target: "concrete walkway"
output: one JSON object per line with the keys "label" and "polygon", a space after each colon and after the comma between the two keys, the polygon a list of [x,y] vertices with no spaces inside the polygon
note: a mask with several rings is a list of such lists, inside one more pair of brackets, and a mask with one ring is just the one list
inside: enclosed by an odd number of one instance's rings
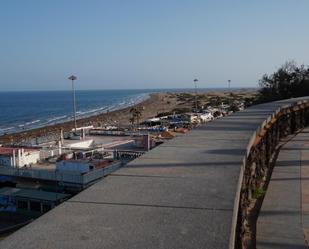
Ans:
{"label": "concrete walkway", "polygon": [[262,207],[260,215],[258,219],[257,228],[257,249],[276,249],[288,249],[308,248],[306,242],[305,233],[309,234],[309,220],[308,216],[309,212],[309,129],[307,128],[290,140],[281,149],[272,176]]}
{"label": "concrete walkway", "polygon": [[282,107],[292,105],[303,99],[292,99],[279,102],[275,102],[254,106],[243,111],[201,126],[185,135],[167,142],[133,161],[126,166],[62,204],[0,242],[0,248],[13,249],[19,248],[28,249],[75,249],[80,248],[103,249],[211,249],[234,248],[235,231],[239,202],[240,184],[243,177],[242,173],[244,159],[247,153],[248,145],[261,125]]}

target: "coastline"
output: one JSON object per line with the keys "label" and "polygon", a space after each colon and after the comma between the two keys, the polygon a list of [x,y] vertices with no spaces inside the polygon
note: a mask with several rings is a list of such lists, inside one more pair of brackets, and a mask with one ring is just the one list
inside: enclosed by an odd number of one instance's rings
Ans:
{"label": "coastline", "polygon": [[[91,116],[81,118],[77,120],[77,127],[86,126],[100,126],[109,125],[121,127],[126,127],[130,125],[130,119],[132,115],[129,110],[134,107],[142,110],[140,120],[141,122],[150,117],[156,116],[159,113],[173,112],[176,109],[191,109],[194,105],[194,97],[191,91],[176,92],[170,91],[165,92],[149,93],[149,98],[135,104],[111,111],[102,113],[95,114]],[[53,124],[41,127],[21,131],[0,136],[0,144],[19,144],[23,142],[42,137],[50,137],[48,136],[60,137],[60,131],[66,132],[70,131],[74,128],[74,124],[73,120]],[[239,89],[230,91],[200,91],[198,94],[199,101],[212,103],[219,98],[224,99],[226,103],[231,99],[239,99],[254,98],[257,90],[247,89]]]}
{"label": "coastline", "polygon": [[[127,107],[108,112],[97,114],[87,117],[82,118],[77,120],[77,126],[101,125],[108,124],[118,125],[122,126],[125,125],[129,125],[129,118],[131,117],[130,110],[132,107],[139,108],[143,108],[141,120],[142,120],[150,116],[155,116],[158,112],[169,111],[174,108],[175,105],[171,104],[171,101],[166,101],[167,93],[150,93],[148,98],[140,102]],[[28,139],[39,137],[52,135],[56,134],[60,134],[61,129],[65,132],[72,130],[74,127],[74,121],[66,121],[66,122],[54,124],[18,132],[9,134],[1,135],[0,138],[0,143],[18,143]]]}
{"label": "coastline", "polygon": [[[19,92],[17,91],[5,93],[0,91],[0,102],[2,117],[0,124],[0,136],[10,134],[22,132],[46,126],[72,121],[72,97],[70,91],[37,91]],[[125,108],[141,102],[149,97],[149,95],[155,91],[137,90],[79,90],[76,94],[77,98],[76,107],[77,107],[76,114],[77,119],[87,118],[88,117]]]}

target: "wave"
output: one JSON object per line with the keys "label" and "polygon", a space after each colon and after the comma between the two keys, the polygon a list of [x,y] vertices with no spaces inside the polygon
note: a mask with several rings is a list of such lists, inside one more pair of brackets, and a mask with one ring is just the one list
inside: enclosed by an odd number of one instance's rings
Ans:
{"label": "wave", "polygon": [[47,122],[48,123],[62,119],[64,119],[68,116],[66,115],[61,115],[63,116],[58,116],[48,119]]}
{"label": "wave", "polygon": [[31,122],[26,122],[25,125],[31,125],[37,123],[38,123],[42,120],[37,119],[39,120],[29,121]]}
{"label": "wave", "polygon": [[4,128],[0,128],[0,133],[6,132],[6,131],[14,129],[16,127],[6,127]]}
{"label": "wave", "polygon": [[35,121],[30,121],[23,124],[18,125],[18,127],[23,127],[32,125],[40,122],[42,120],[33,120]]}
{"label": "wave", "polygon": [[149,98],[149,94],[137,94],[139,95],[128,97],[127,99],[123,100],[122,100],[118,103],[117,103],[107,106],[100,107],[88,110],[78,111],[76,113],[79,118],[83,117],[87,117],[97,114],[105,113],[109,111],[113,111],[128,107],[139,103]]}

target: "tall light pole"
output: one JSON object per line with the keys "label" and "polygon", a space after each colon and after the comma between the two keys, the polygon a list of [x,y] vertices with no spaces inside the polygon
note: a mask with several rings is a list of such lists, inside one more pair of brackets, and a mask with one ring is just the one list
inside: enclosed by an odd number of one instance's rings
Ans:
{"label": "tall light pole", "polygon": [[[231,95],[230,87],[231,81],[232,80],[228,80],[228,87],[229,95]],[[229,105],[231,105],[231,96],[229,96]]]}
{"label": "tall light pole", "polygon": [[195,92],[195,112],[197,112],[197,85],[198,79],[195,78],[194,80]]}
{"label": "tall light pole", "polygon": [[78,79],[77,78],[76,76],[72,75],[68,78],[68,79],[72,81],[72,94],[73,110],[74,123],[75,133],[77,130],[76,115],[76,100],[75,93],[74,80]]}

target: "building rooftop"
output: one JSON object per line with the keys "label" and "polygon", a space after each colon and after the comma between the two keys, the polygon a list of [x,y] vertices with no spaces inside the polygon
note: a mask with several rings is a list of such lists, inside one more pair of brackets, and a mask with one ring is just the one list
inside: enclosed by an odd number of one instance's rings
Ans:
{"label": "building rooftop", "polygon": [[0,147],[0,155],[12,155],[14,150],[15,150],[15,152],[16,154],[18,149],[23,149],[25,153],[26,152],[29,152],[40,151],[34,148],[27,148],[11,147]]}
{"label": "building rooftop", "polygon": [[47,201],[56,201],[65,199],[71,196],[67,194],[65,194],[38,190],[32,189],[23,189],[17,188],[5,187],[0,189],[0,195],[10,196],[19,197],[30,199],[44,200]]}

